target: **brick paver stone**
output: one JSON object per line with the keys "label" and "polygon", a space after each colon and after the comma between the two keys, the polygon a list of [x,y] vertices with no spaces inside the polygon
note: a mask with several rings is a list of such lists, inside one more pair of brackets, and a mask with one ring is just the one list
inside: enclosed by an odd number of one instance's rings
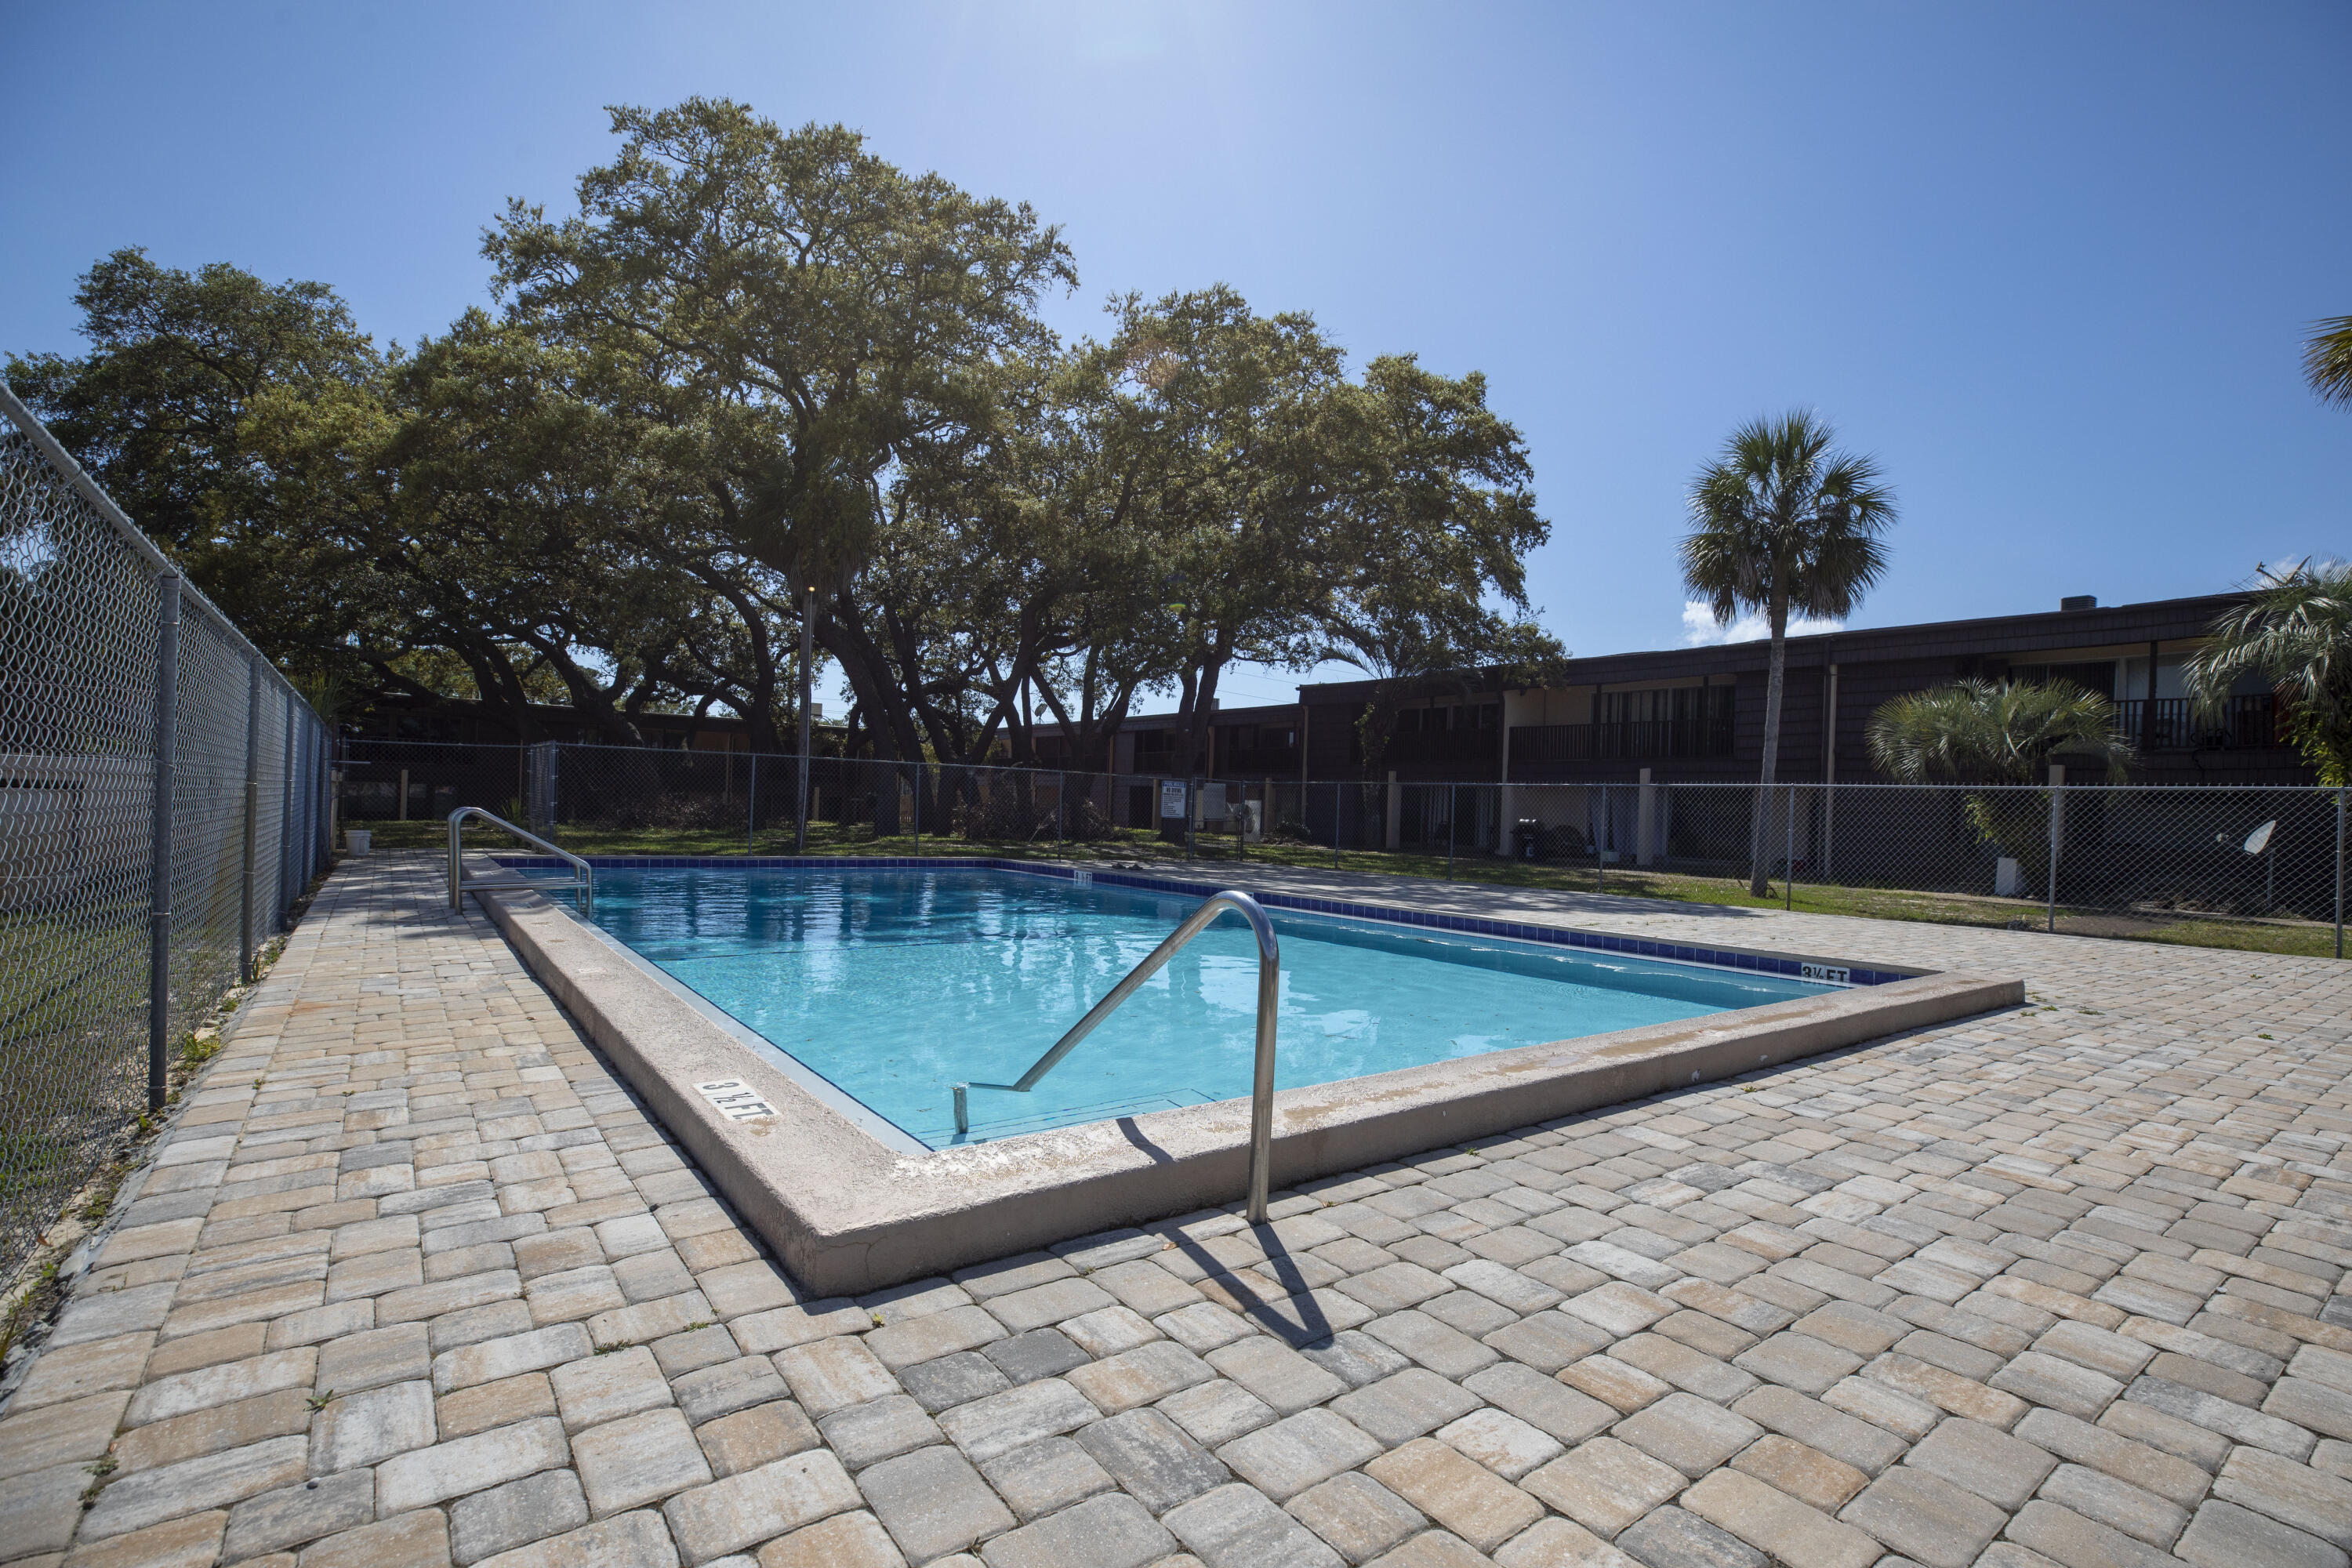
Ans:
{"label": "brick paver stone", "polygon": [[1349,1471],[1325,1481],[1290,1500],[1285,1509],[1351,1563],[1362,1563],[1378,1558],[1429,1527],[1424,1514],[1362,1471]]}
{"label": "brick paver stone", "polygon": [[2249,1568],[2257,1563],[2272,1568],[2341,1568],[2352,1559],[2324,1541],[2231,1503],[2215,1500],[2201,1506],[2174,1548],[2176,1556],[2200,1568]]}
{"label": "brick paver stone", "polygon": [[1117,1482],[1158,1514],[1230,1479],[1230,1471],[1160,1410],[1146,1410],[1127,1413],[1080,1429],[1076,1441]]}
{"label": "brick paver stone", "polygon": [[569,1470],[551,1470],[461,1500],[449,1511],[453,1560],[462,1565],[579,1528],[589,1521],[590,1510],[578,1478]]}
{"label": "brick paver stone", "polygon": [[1208,1568],[1341,1568],[1343,1559],[1328,1545],[1248,1485],[1235,1484],[1217,1489],[1170,1511],[1161,1521]]}
{"label": "brick paver stone", "polygon": [[990,1540],[981,1551],[988,1568],[1140,1568],[1167,1557],[1178,1545],[1173,1536],[1137,1500],[1121,1493],[1099,1496]]}
{"label": "brick paver stone", "polygon": [[1523,1477],[1521,1488],[1553,1509],[1604,1538],[1612,1536],[1683,1489],[1688,1482],[1680,1473],[1632,1446],[1603,1436],[1580,1446],[1562,1458]]}
{"label": "brick paver stone", "polygon": [[387,1513],[432,1505],[570,1461],[570,1450],[559,1421],[542,1417],[400,1455],[377,1467],[378,1508]]}
{"label": "brick paver stone", "polygon": [[1015,1517],[961,1453],[950,1447],[932,1447],[874,1466],[861,1474],[856,1484],[866,1501],[902,1552],[918,1563],[961,1550],[1013,1527]]}
{"label": "brick paver stone", "polygon": [[1366,1465],[1365,1471],[1440,1524],[1483,1552],[1493,1549],[1543,1516],[1543,1507],[1529,1496],[1436,1439],[1423,1437]]}
{"label": "brick paver stone", "polygon": [[829,1453],[814,1449],[673,1496],[662,1508],[682,1556],[691,1564],[709,1561],[858,1505],[858,1492],[835,1458]]}
{"label": "brick paver stone", "polygon": [[1215,1456],[1241,1478],[1279,1502],[1338,1473],[1363,1466],[1381,1453],[1383,1445],[1329,1409],[1316,1408],[1289,1416],[1219,1448]]}
{"label": "brick paver stone", "polygon": [[1090,1453],[1067,1437],[1049,1437],[999,1456],[979,1467],[980,1473],[1019,1519],[1024,1521],[1060,1510],[1088,1497],[1116,1489],[1118,1482]]}
{"label": "brick paver stone", "polygon": [[1098,1418],[1101,1413],[1075,1387],[1058,1379],[1045,1379],[941,1413],[937,1421],[947,1437],[975,1461],[982,1461],[1046,1436],[1064,1435]]}
{"label": "brick paver stone", "polygon": [[1563,1452],[1565,1445],[1522,1419],[1500,1409],[1480,1409],[1436,1429],[1435,1437],[1507,1480],[1515,1480]]}
{"label": "brick paver stone", "polygon": [[681,1561],[679,1549],[671,1540],[660,1515],[640,1510],[603,1521],[482,1561],[482,1568],[574,1568],[580,1564],[609,1565],[613,1568],[673,1568]]}
{"label": "brick paver stone", "polygon": [[762,1548],[756,1558],[760,1568],[903,1568],[906,1560],[871,1513],[860,1512],[838,1515],[777,1539]]}
{"label": "brick paver stone", "polygon": [[667,1497],[712,1481],[711,1470],[682,1413],[672,1408],[642,1412],[577,1434],[572,1438],[572,1460],[594,1516],[600,1517],[653,1504]]}
{"label": "brick paver stone", "polygon": [[1735,1469],[1717,1469],[1685,1491],[1679,1506],[1782,1562],[1821,1568],[1865,1568],[1884,1555],[1881,1544],[1864,1531],[1841,1523],[1765,1483]]}
{"label": "brick paver stone", "polygon": [[2003,1528],[2008,1516],[1997,1506],[1927,1471],[1905,1466],[1893,1468],[1874,1481],[1837,1517],[1871,1533],[1889,1546],[1934,1568],[1965,1568]]}

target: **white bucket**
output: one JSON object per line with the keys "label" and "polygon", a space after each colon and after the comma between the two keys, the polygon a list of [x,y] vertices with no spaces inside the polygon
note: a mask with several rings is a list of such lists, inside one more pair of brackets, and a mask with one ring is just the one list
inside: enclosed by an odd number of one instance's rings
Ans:
{"label": "white bucket", "polygon": [[352,856],[364,856],[369,854],[372,841],[372,830],[352,828],[345,830],[345,836],[348,853]]}

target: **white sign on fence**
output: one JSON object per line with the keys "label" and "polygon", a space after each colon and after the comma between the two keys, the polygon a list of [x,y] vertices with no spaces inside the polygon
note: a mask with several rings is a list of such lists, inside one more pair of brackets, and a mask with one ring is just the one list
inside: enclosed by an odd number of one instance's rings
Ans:
{"label": "white sign on fence", "polygon": [[1163,780],[1160,784],[1160,818],[1183,818],[1185,812],[1187,785],[1183,780]]}

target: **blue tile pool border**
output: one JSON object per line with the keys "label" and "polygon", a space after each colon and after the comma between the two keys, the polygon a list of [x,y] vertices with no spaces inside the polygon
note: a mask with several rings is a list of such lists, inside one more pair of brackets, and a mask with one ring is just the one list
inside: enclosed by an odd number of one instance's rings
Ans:
{"label": "blue tile pool border", "polygon": [[[1255,892],[1252,896],[1269,908],[1662,960],[1716,966],[1818,984],[1837,984],[1803,973],[1809,964],[1821,968],[1823,960],[1636,938],[1611,933],[1274,892]],[[979,857],[591,857],[585,858],[595,869],[992,869],[1076,882],[1078,867]],[[1088,868],[1095,884],[1205,899],[1220,889],[1219,885]],[[1894,983],[1930,973],[1837,963],[1847,971],[1846,984],[1857,987]],[[493,854],[494,861],[514,870],[562,870],[566,864],[553,857]]]}

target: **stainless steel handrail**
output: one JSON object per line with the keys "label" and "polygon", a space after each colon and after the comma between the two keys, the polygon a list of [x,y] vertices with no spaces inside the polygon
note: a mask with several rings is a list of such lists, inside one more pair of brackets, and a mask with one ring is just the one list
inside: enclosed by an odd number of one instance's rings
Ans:
{"label": "stainless steel handrail", "polygon": [[[593,911],[593,869],[587,860],[481,808],[467,805],[451,812],[448,820],[447,873],[451,908],[463,913],[463,894],[468,890],[497,889],[525,889],[544,892],[570,889],[577,893],[583,913]],[[576,873],[572,881],[562,884],[537,879],[498,879],[463,877],[461,868],[461,837],[463,821],[469,816],[482,819],[533,847],[567,861]]]}
{"label": "stainless steel handrail", "polygon": [[1247,1218],[1252,1225],[1265,1223],[1269,1184],[1279,966],[1278,942],[1266,912],[1251,896],[1234,889],[1213,893],[1013,1083],[955,1083],[952,1089],[956,1131],[969,1132],[968,1091],[971,1088],[1026,1093],[1178,951],[1229,908],[1241,914],[1250,924],[1256,940],[1259,960]]}

